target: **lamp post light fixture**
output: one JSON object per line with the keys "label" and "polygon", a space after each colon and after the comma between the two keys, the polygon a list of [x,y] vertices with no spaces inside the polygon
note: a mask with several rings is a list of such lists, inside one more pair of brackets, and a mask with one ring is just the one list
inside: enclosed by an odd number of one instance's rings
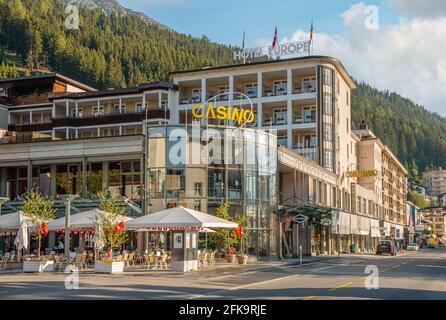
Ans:
{"label": "lamp post light fixture", "polygon": [[70,232],[71,210],[71,202],[75,199],[79,197],[78,195],[66,194],[67,195],[62,195],[60,196],[63,202],[65,202],[66,207],[65,216],[65,228],[64,247],[64,254],[67,259],[70,257]]}

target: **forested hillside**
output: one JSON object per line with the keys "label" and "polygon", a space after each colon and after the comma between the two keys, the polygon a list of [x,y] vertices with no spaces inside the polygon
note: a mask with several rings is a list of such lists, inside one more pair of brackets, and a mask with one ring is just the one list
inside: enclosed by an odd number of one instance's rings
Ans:
{"label": "forested hillside", "polygon": [[121,87],[147,81],[167,79],[169,71],[226,64],[232,61],[232,48],[210,42],[205,36],[199,39],[176,32],[156,23],[149,23],[139,16],[130,14],[122,15],[114,13],[107,15],[100,9],[91,10],[85,8],[80,10],[80,30],[69,30],[64,27],[64,22],[67,16],[64,11],[64,2],[56,0],[0,0],[0,44],[7,49],[15,51],[25,65],[32,69],[38,69],[42,65],[98,88]]}
{"label": "forested hillside", "polygon": [[[166,80],[170,71],[198,68],[232,63],[232,48],[209,41],[206,37],[196,38],[174,31],[165,26],[153,22],[150,17],[141,18],[141,14],[119,14],[120,10],[111,10],[119,5],[115,1],[95,0],[95,4],[108,4],[106,8],[92,10],[83,8],[80,13],[80,30],[67,30],[64,26],[64,0],[0,0],[0,77],[9,77],[25,74],[29,71],[46,70],[56,71],[98,88],[131,86],[145,81]],[[430,165],[446,167],[446,119],[430,112],[395,93],[381,92],[365,84],[359,84],[353,95],[352,103],[354,127],[358,127],[362,120],[367,121],[373,130],[394,152],[415,176],[417,169],[421,171]]]}
{"label": "forested hillside", "polygon": [[435,113],[429,112],[425,108],[414,103],[408,99],[406,99],[395,93],[380,91],[366,84],[359,84],[357,89],[353,92],[352,101],[352,117],[354,127],[358,128],[363,119],[368,122],[371,128],[374,132],[383,142],[389,146],[407,168],[413,170],[414,162],[420,171],[431,165],[444,167],[446,164],[446,119]]}

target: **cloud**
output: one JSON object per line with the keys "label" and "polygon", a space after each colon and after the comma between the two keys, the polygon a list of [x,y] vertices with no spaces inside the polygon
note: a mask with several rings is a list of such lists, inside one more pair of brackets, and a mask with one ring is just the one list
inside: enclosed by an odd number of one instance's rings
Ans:
{"label": "cloud", "polygon": [[442,17],[446,16],[446,1],[442,0],[388,0],[390,7],[394,9],[401,14],[406,16],[413,17],[427,17],[429,18]]}
{"label": "cloud", "polygon": [[[359,80],[363,80],[381,89],[387,89],[398,92],[431,110],[446,116],[446,62],[446,18],[428,19],[401,19],[396,25],[381,26],[379,30],[368,30],[365,26],[364,22],[367,16],[364,12],[366,6],[361,3],[353,6],[341,15],[344,21],[345,31],[343,35],[331,35],[318,33],[316,28],[314,48],[314,55],[329,55],[339,58],[354,77]],[[280,42],[289,42],[295,40],[308,39],[308,32],[299,30],[290,38],[285,38]]]}

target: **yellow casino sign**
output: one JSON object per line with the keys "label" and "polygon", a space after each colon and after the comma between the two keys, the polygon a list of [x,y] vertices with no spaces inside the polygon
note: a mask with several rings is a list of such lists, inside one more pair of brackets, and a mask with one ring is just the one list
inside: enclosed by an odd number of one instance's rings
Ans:
{"label": "yellow casino sign", "polygon": [[203,119],[213,119],[235,121],[240,125],[248,123],[253,123],[255,118],[253,111],[250,109],[242,109],[234,107],[226,106],[215,106],[211,103],[203,105],[204,104],[197,104],[193,106],[192,111],[192,115],[198,120]]}
{"label": "yellow casino sign", "polygon": [[360,170],[358,171],[347,171],[346,173],[346,177],[349,178],[362,178],[371,177],[375,177],[379,175],[379,171],[377,170]]}

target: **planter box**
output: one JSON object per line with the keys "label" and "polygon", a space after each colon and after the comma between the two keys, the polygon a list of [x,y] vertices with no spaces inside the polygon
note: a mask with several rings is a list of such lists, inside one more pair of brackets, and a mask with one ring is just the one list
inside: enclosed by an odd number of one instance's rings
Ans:
{"label": "planter box", "polygon": [[248,255],[243,255],[245,256],[237,256],[238,263],[241,265],[246,265],[248,262],[248,257],[249,259]]}
{"label": "planter box", "polygon": [[119,273],[123,273],[124,269],[125,263],[124,261],[118,262],[104,262],[96,261],[95,264],[95,273],[103,273],[110,274]]}
{"label": "planter box", "polygon": [[236,255],[234,254],[235,255],[231,254],[227,254],[226,257],[227,263],[235,263],[236,261]]}
{"label": "planter box", "polygon": [[53,272],[54,270],[54,261],[24,261],[23,264],[23,272],[30,272],[34,273],[39,272],[37,273],[44,272]]}

